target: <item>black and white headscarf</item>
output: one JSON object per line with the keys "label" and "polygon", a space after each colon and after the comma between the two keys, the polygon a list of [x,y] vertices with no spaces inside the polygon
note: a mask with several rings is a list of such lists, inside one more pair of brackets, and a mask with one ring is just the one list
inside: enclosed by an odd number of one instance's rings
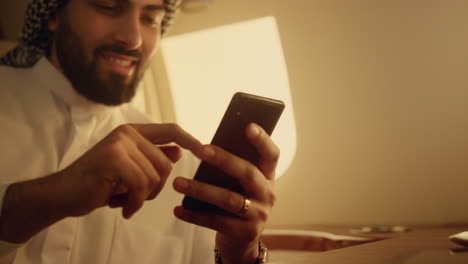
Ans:
{"label": "black and white headscarf", "polygon": [[[26,10],[25,23],[19,38],[20,44],[0,59],[0,65],[4,65],[21,68],[31,67],[40,59],[51,44],[51,33],[47,28],[47,23],[50,18],[68,2],[68,0],[30,0]],[[161,29],[163,37],[167,33],[168,29],[173,22],[178,11],[181,0],[164,0],[166,14],[163,20]]]}

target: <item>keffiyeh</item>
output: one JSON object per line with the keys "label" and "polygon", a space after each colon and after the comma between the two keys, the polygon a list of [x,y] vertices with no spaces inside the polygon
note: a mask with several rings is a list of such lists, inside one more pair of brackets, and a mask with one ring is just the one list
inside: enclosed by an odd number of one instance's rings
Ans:
{"label": "keffiyeh", "polygon": [[[45,53],[51,43],[51,34],[47,28],[47,23],[50,17],[52,16],[65,5],[68,0],[31,0],[28,5],[26,10],[25,23],[19,38],[20,44],[0,59],[0,65],[4,65],[24,68],[33,66]],[[167,33],[168,29],[173,22],[180,5],[181,0],[164,0],[166,14],[163,20],[162,25],[161,32],[163,36]]]}

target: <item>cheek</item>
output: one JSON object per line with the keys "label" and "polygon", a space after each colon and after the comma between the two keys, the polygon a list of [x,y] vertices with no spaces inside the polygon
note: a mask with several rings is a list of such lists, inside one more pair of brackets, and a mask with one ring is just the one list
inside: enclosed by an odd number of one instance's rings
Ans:
{"label": "cheek", "polygon": [[104,23],[100,23],[96,20],[94,20],[94,23],[89,23],[82,33],[83,33],[83,39],[88,49],[91,49],[91,52],[97,47],[102,44],[106,42],[105,40],[108,39],[109,31],[108,26]]}
{"label": "cheek", "polygon": [[[79,38],[79,43],[75,43],[81,46],[81,48],[85,54],[86,57],[92,56],[95,48],[99,43],[100,39],[106,36],[107,25],[102,20],[96,13],[90,11],[89,7],[85,4],[78,2],[70,1],[70,8],[73,8],[73,11],[69,11],[63,19],[68,22],[68,28],[73,34]],[[84,16],[87,19],[83,19]]]}
{"label": "cheek", "polygon": [[[102,42],[103,36],[106,36],[106,27],[103,26],[102,23],[96,23],[96,20],[90,19],[88,20],[84,20],[80,23],[75,23],[71,29],[78,38],[77,41],[80,43],[75,43],[77,49],[81,49],[82,55],[84,55],[87,62],[89,62],[93,60],[95,50],[98,46],[103,44]],[[92,20],[95,23],[91,23]]]}
{"label": "cheek", "polygon": [[143,39],[142,46],[144,54],[149,58],[152,58],[155,54],[157,50],[159,43],[160,38],[160,34],[153,31],[147,31],[149,32],[144,32],[142,37]]}

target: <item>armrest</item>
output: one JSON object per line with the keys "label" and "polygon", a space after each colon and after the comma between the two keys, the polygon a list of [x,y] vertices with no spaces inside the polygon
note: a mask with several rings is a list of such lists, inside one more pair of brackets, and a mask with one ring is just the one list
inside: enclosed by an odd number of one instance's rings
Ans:
{"label": "armrest", "polygon": [[359,237],[338,235],[332,233],[315,231],[284,229],[268,229],[264,231],[261,239],[267,246],[270,250],[290,250],[313,251],[325,251],[347,247],[382,240],[382,238]]}

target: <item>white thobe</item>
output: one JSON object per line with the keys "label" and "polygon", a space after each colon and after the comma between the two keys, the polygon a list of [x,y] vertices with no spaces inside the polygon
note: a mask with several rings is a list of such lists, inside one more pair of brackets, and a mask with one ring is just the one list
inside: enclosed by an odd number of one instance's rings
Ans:
{"label": "white thobe", "polygon": [[[0,169],[0,207],[7,184],[42,177],[63,169],[74,161],[119,125],[125,123],[148,123],[149,119],[127,104],[117,107],[109,107],[93,103],[78,94],[64,76],[46,59],[42,58],[33,68],[19,69],[0,66]],[[141,210],[136,213],[130,221],[122,218],[120,209],[100,208],[83,217],[70,217],[62,220],[40,232],[26,243],[16,248],[0,242],[0,250],[3,254],[0,263],[12,263],[16,264],[31,263],[64,264],[99,263],[131,263],[140,264],[153,263],[176,264],[186,263],[201,264],[212,263],[212,252],[214,244],[214,232],[177,220],[173,215],[173,208],[181,202],[182,196],[176,193],[171,186],[171,180],[175,176],[170,176],[168,183],[155,200],[146,202]],[[187,151],[183,158],[175,166],[172,175],[181,176],[192,176],[194,171],[194,161]]]}

